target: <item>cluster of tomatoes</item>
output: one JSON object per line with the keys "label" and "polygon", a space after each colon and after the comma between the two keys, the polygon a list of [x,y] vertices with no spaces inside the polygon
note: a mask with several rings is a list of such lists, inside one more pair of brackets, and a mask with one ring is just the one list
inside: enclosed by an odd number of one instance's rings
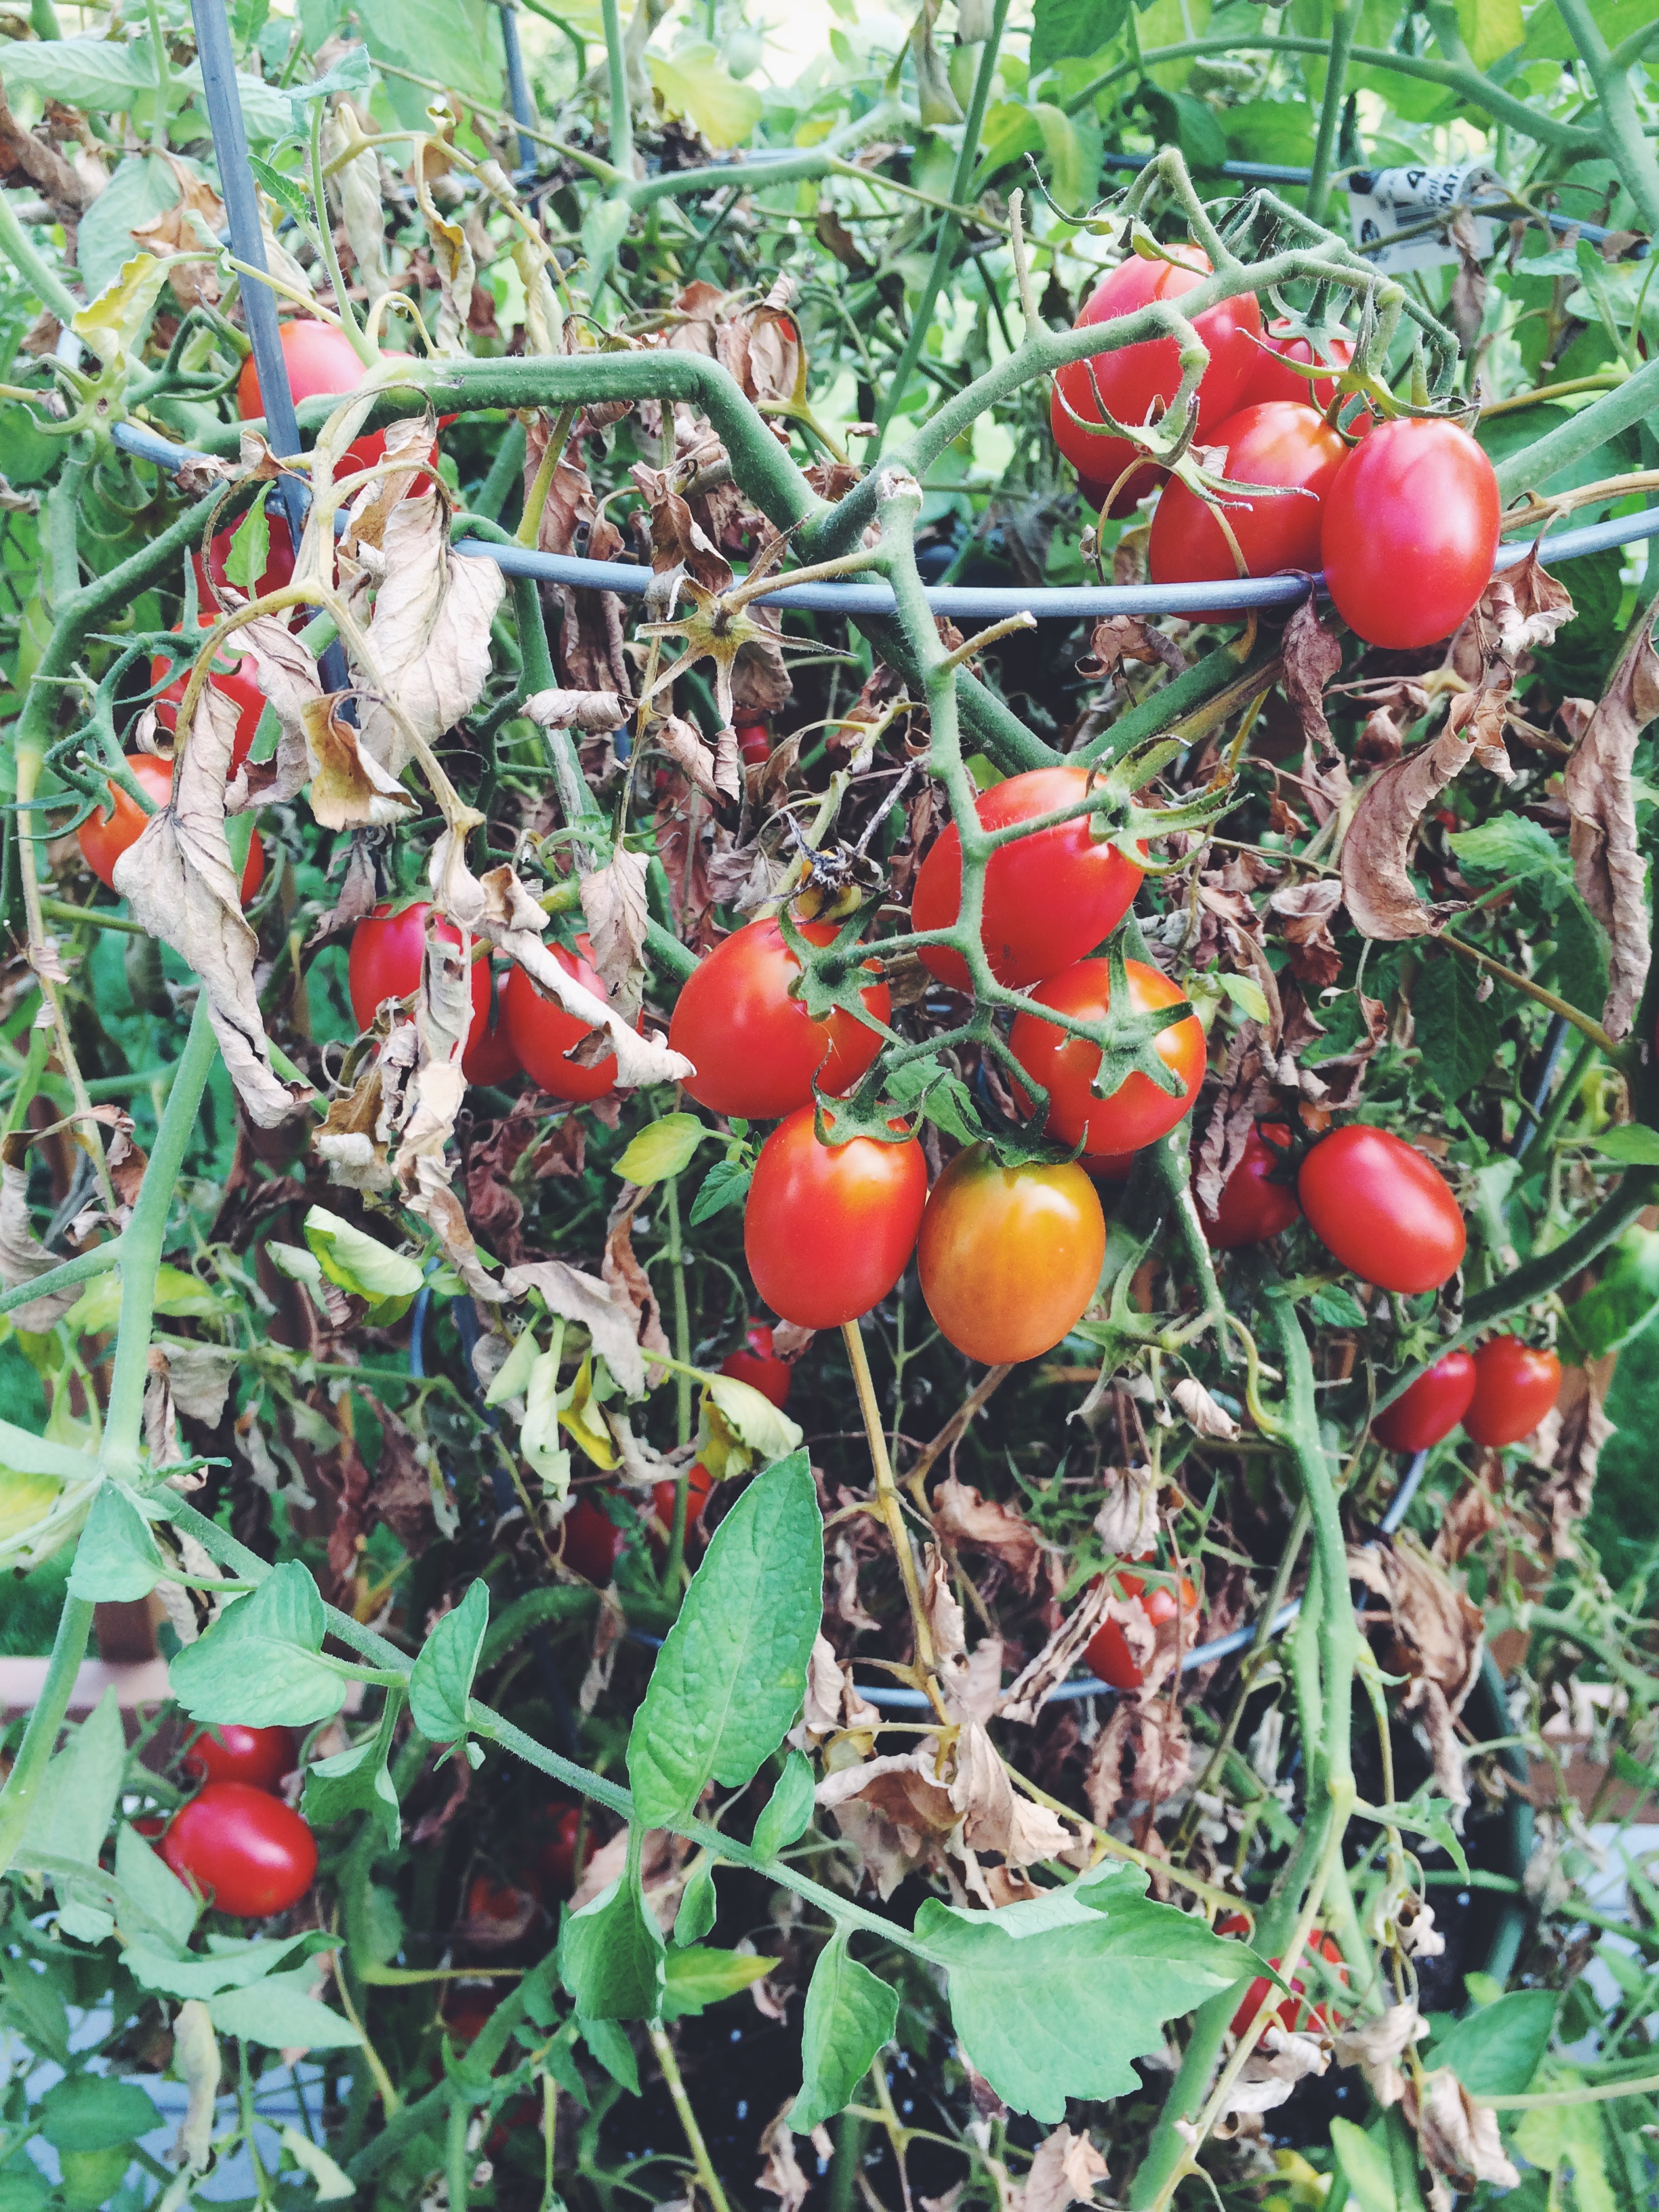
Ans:
{"label": "cluster of tomatoes", "polygon": [[[1288,1983],[1292,1994],[1281,1999],[1275,2007],[1277,2021],[1288,2033],[1325,2033],[1341,2018],[1337,2008],[1305,2002],[1306,1983],[1297,1974]],[[1231,2023],[1232,2033],[1241,2036],[1253,2027],[1261,2008],[1271,1999],[1274,1985],[1263,1976],[1252,1981]],[[1307,1950],[1329,1971],[1329,1978],[1346,1989],[1349,1978],[1340,1947],[1329,1933],[1315,1929],[1310,1936]],[[1217,1935],[1249,1940],[1252,1933],[1250,1921],[1241,1912],[1222,1914],[1214,1924]],[[1269,1962],[1277,1971],[1284,1963],[1277,1956]]]}
{"label": "cluster of tomatoes", "polygon": [[1372,1422],[1372,1434],[1389,1449],[1413,1453],[1433,1448],[1461,1424],[1472,1441],[1483,1447],[1499,1449],[1529,1437],[1556,1403],[1561,1380],[1561,1363],[1553,1350],[1534,1346],[1510,1334],[1490,1339],[1473,1352],[1457,1348],[1439,1358]]}
{"label": "cluster of tomatoes", "polygon": [[[1197,442],[1211,451],[1211,470],[1237,484],[1273,488],[1260,496],[1228,494],[1218,507],[1177,477],[1164,484],[1152,526],[1147,556],[1153,582],[1165,585],[1321,570],[1340,614],[1369,644],[1414,648],[1447,637],[1476,604],[1490,577],[1499,538],[1502,503],[1492,463],[1466,431],[1447,419],[1400,417],[1382,422],[1363,406],[1345,429],[1336,425],[1337,378],[1352,362],[1353,340],[1337,330],[1310,334],[1285,318],[1263,326],[1259,301],[1249,293],[1200,313],[1194,325],[1211,356],[1197,391]],[[1107,515],[1122,516],[1154,488],[1158,473],[1133,445],[1103,428],[1105,417],[1139,428],[1170,406],[1182,381],[1177,341],[1160,337],[1068,364],[1055,375],[1050,420],[1057,445],[1079,471],[1085,495]],[[1105,276],[1083,307],[1075,328],[1103,323],[1192,291],[1211,270],[1207,258],[1193,247],[1179,263],[1133,257]],[[1328,376],[1301,376],[1291,364],[1331,371]]]}
{"label": "cluster of tomatoes", "polygon": [[204,1787],[173,1817],[159,1839],[162,1857],[176,1875],[193,1883],[219,1911],[245,1917],[264,1919],[295,1905],[311,1887],[319,1863],[316,1843],[307,1823],[276,1794],[282,1781],[298,1764],[298,1743],[289,1729],[226,1724],[197,1735],[185,1755],[185,1771],[204,1778]]}

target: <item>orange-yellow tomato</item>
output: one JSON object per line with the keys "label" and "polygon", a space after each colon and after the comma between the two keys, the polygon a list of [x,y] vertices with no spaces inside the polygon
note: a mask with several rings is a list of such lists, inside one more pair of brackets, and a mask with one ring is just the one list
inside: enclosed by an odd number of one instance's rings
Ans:
{"label": "orange-yellow tomato", "polygon": [[953,1159],[934,1185],[921,1224],[918,1248],[919,1278],[928,1309],[949,1341],[971,1358],[990,1364],[1025,1361],[1054,1348],[1080,1318],[1094,1296],[1105,1253],[1105,1222],[1098,1198],[1087,1175],[1078,1164],[1001,1166],[988,1146],[975,1144]]}

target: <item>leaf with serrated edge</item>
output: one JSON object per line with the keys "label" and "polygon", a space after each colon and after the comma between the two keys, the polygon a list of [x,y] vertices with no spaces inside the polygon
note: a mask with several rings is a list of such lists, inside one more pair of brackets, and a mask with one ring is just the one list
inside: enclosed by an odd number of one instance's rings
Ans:
{"label": "leaf with serrated edge", "polygon": [[433,1742],[449,1745],[466,1734],[468,1700],[489,1618],[489,1591],[483,1581],[474,1580],[461,1603],[438,1621],[415,1662],[409,1685],[410,1712],[415,1725]]}
{"label": "leaf with serrated edge", "polygon": [[661,2009],[665,1983],[664,1944],[654,1918],[644,1904],[631,1869],[610,1885],[584,1907],[566,1916],[560,1940],[560,1973],[583,2019],[656,2019]]}
{"label": "leaf with serrated edge", "polygon": [[849,1956],[846,1931],[838,1931],[819,1955],[805,1999],[802,2034],[803,2087],[787,2116],[790,2128],[806,2134],[845,2107],[880,2050],[891,2039],[897,2019],[898,1992]]}
{"label": "leaf with serrated edge", "polygon": [[105,1482],[95,1495],[77,1547],[70,1579],[70,1591],[76,1598],[97,1601],[133,1601],[148,1596],[162,1572],[162,1560],[145,1521],[126,1493],[114,1482]]}
{"label": "leaf with serrated edge", "polygon": [[173,1694],[193,1718],[204,1722],[300,1727],[331,1717],[343,1702],[348,1680],[319,1658],[325,1622],[320,1597],[308,1570],[291,1560],[275,1568],[253,1592],[228,1604],[216,1623],[196,1643],[186,1646],[171,1662],[169,1679]]}

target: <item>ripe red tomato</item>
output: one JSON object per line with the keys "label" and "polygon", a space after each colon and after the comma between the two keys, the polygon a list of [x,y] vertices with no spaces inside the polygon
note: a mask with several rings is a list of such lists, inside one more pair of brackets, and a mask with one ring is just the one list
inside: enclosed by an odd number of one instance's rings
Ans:
{"label": "ripe red tomato", "polygon": [[[1146,1678],[1118,1622],[1108,1619],[1096,1632],[1084,1652],[1084,1663],[1103,1681],[1121,1692],[1140,1688]],[[1175,1589],[1167,1582],[1148,1585],[1145,1578],[1128,1571],[1120,1571],[1115,1577],[1121,1594],[1127,1599],[1138,1599],[1151,1625],[1156,1629],[1175,1621],[1177,1602]],[[1180,1579],[1179,1606],[1181,1613],[1195,1616],[1199,1607],[1199,1596],[1192,1579],[1183,1575]]]}
{"label": "ripe red tomato", "polygon": [[[423,901],[395,910],[390,903],[379,904],[354,930],[348,957],[348,989],[354,1018],[360,1030],[368,1030],[384,1000],[408,998],[419,987],[423,961],[428,904]],[[491,975],[487,957],[473,960],[469,977],[472,1016],[463,1057],[463,1072],[470,1082],[504,1080],[503,1076],[474,1073],[474,1065],[487,1056],[490,1066],[501,1048],[489,1026],[492,1006]],[[462,934],[453,924],[440,920],[434,933],[444,944],[460,946]],[[507,1075],[518,1071],[509,1044],[505,1065]]]}
{"label": "ripe red tomato", "polygon": [[[1322,2030],[1330,2026],[1324,2006],[1309,2007],[1297,2001],[1306,1993],[1306,1983],[1292,1975],[1289,1987],[1297,1996],[1285,1997],[1277,2003],[1277,2017],[1285,2029],[1294,2032],[1303,2026]],[[1263,1977],[1253,1980],[1231,2024],[1234,2035],[1243,2034],[1252,2024],[1262,2003],[1273,1994],[1276,1986]],[[1330,1934],[1315,1929],[1310,1938],[1309,1948],[1332,1967],[1338,1980],[1346,1987],[1349,1978],[1340,1947]],[[1225,1913],[1218,1918],[1214,1929],[1218,1936],[1249,1937],[1251,1924],[1242,1913]],[[1283,1963],[1276,1957],[1271,1962],[1277,1970]]]}
{"label": "ripe red tomato", "polygon": [[[358,389],[366,368],[343,331],[313,319],[296,318],[283,321],[279,332],[290,391],[295,404],[317,397],[343,396]],[[244,421],[262,417],[264,411],[255,362],[251,354],[244,362],[237,382],[238,413]],[[337,476],[371,466],[385,453],[385,433],[377,430],[358,439],[348,448],[337,470]]]}
{"label": "ripe red tomato", "polygon": [[193,1879],[220,1911],[247,1917],[267,1917],[288,1910],[308,1891],[315,1875],[319,1852],[307,1822],[277,1797],[240,1781],[210,1781],[173,1820],[161,1840],[161,1856],[175,1875]]}
{"label": "ripe red tomato", "polygon": [[[697,1525],[714,1487],[713,1478],[701,1462],[694,1463],[688,1472],[686,1528],[688,1535]],[[664,1529],[672,1532],[675,1508],[677,1485],[673,1480],[665,1480],[653,1486],[653,1498],[655,1513]]]}
{"label": "ripe red tomato", "polygon": [[1121,1186],[1128,1182],[1136,1156],[1133,1151],[1119,1154],[1080,1156],[1079,1163],[1096,1182]]}
{"label": "ripe red tomato", "polygon": [[720,1373],[744,1382],[758,1390],[781,1410],[786,1406],[789,1395],[793,1370],[790,1363],[775,1354],[771,1326],[752,1320],[745,1329],[745,1347],[729,1354],[720,1364]]}
{"label": "ripe red tomato", "polygon": [[1311,1148],[1298,1173],[1297,1196],[1313,1231],[1344,1267],[1379,1288],[1409,1294],[1435,1290],[1449,1279],[1462,1260],[1466,1246],[1466,1228],[1455,1197],[1437,1167],[1422,1152],[1386,1131],[1353,1122],[1333,1132]]}
{"label": "ripe red tomato", "polygon": [[1322,332],[1317,352],[1291,318],[1281,317],[1268,322],[1242,404],[1245,407],[1275,401],[1293,401],[1324,411],[1336,394],[1334,376],[1312,381],[1280,365],[1286,361],[1346,370],[1352,360],[1355,343],[1346,336]]}
{"label": "ripe red tomato", "polygon": [[1556,1403],[1561,1380],[1561,1363],[1553,1350],[1531,1347],[1519,1338],[1504,1334],[1481,1344],[1474,1356],[1474,1378],[1472,1395],[1462,1419],[1467,1433],[1477,1444],[1495,1449],[1514,1443],[1530,1435]]}
{"label": "ripe red tomato", "polygon": [[490,976],[483,1012],[475,1015],[463,1053],[462,1071],[468,1084],[477,1085],[502,1085],[515,1079],[523,1073],[507,1028],[505,1005],[506,977],[488,969],[488,963],[481,962],[475,966],[474,975],[484,969]]}
{"label": "ripe red tomato", "polygon": [[1492,465],[1472,437],[1449,421],[1401,418],[1378,424],[1351,451],[1324,498],[1321,555],[1327,583],[1338,611],[1360,637],[1370,644],[1396,648],[1421,647],[1447,637],[1476,605],[1490,578],[1500,534],[1501,500]]}
{"label": "ripe red tomato", "polygon": [[536,1858],[536,1875],[544,1905],[571,1896],[575,1887],[577,1844],[581,1819],[581,1808],[550,1804],[544,1808],[545,1817],[552,1823],[552,1836],[541,1848]]}
{"label": "ripe red tomato", "polygon": [[1098,1198],[1088,1176],[1078,1164],[1001,1166],[988,1146],[975,1144],[952,1158],[933,1187],[922,1218],[917,1250],[919,1280],[928,1310],[949,1341],[969,1358],[989,1364],[1026,1361],[1054,1348],[1079,1319],[1095,1296],[1105,1251],[1105,1224]]}
{"label": "ripe red tomato", "polygon": [[[1103,421],[1094,387],[1109,413],[1121,424],[1138,428],[1174,398],[1181,381],[1178,345],[1174,338],[1157,338],[1068,364],[1056,373],[1050,422],[1056,444],[1090,485],[1109,487],[1133,461],[1136,450],[1126,441],[1091,432],[1082,425]],[[1260,308],[1254,295],[1246,294],[1210,309],[1197,318],[1194,327],[1212,355],[1198,391],[1200,424],[1218,422],[1238,407],[1256,361],[1254,337],[1261,329]],[[1101,281],[1073,325],[1080,328],[1127,315],[1156,301],[1175,301],[1197,286],[1210,270],[1206,256],[1189,246],[1185,266],[1133,257]],[[1124,514],[1152,486],[1156,471],[1148,464],[1138,468],[1117,495],[1112,512]]]}
{"label": "ripe red tomato", "polygon": [[489,1923],[514,1929],[524,1922],[536,1902],[528,1893],[486,1873],[477,1873],[470,1879],[465,1899],[465,1917],[472,1922]]}
{"label": "ripe red tomato", "polygon": [[[207,609],[222,603],[227,588],[241,592],[246,587],[229,585],[226,571],[237,525],[213,535],[204,556],[199,552],[192,555],[199,603]],[[285,519],[275,510],[274,502],[268,502],[266,514],[269,534],[267,564],[248,596],[258,598],[286,586],[293,580],[294,557]]]}
{"label": "ripe red tomato", "polygon": [[299,1762],[298,1738],[286,1727],[256,1728],[238,1724],[219,1724],[212,1730],[203,1730],[191,1742],[183,1760],[185,1771],[212,1782],[235,1782],[270,1792],[275,1791],[284,1777],[293,1771]]}
{"label": "ripe red tomato", "polygon": [[745,765],[763,767],[770,757],[772,748],[769,734],[764,724],[757,721],[738,722],[733,727],[741,758]]}
{"label": "ripe red tomato", "polygon": [[[234,776],[249,753],[266,701],[253,677],[254,659],[236,650],[233,635],[216,658],[233,658],[237,665],[228,672],[216,668],[208,679],[213,689],[235,706],[238,711],[237,726],[232,746],[231,773]],[[154,703],[158,724],[168,732],[176,731],[178,714],[188,685],[189,672],[186,668],[155,697]],[[169,662],[159,655],[151,661],[151,683],[159,683],[167,673]],[[204,614],[198,618],[202,629],[212,629],[217,617]]]}
{"label": "ripe red tomato", "polygon": [[[1159,1032],[1152,1042],[1158,1057],[1177,1076],[1182,1087],[1175,1097],[1164,1092],[1145,1074],[1134,1071],[1109,1098],[1097,1098],[1090,1087],[1101,1060],[1097,1047],[1042,1019],[1036,1011],[1016,1016],[1009,1039],[1013,1054],[1049,1095],[1048,1133],[1066,1147],[1083,1142],[1085,1155],[1114,1155],[1141,1149],[1172,1130],[1190,1109],[1200,1087],[1206,1066],[1206,1042],[1200,1022],[1190,1015]],[[1031,994],[1030,1005],[1091,1020],[1103,1019],[1109,1004],[1109,962],[1102,958],[1083,961],[1044,981]],[[1180,1003],[1184,994],[1159,970],[1132,960],[1126,963],[1132,1008],[1141,1012]]]}
{"label": "ripe red tomato", "polygon": [[[1298,488],[1239,502],[1231,497],[1221,511],[1237,541],[1246,575],[1261,578],[1284,570],[1313,571],[1320,565],[1322,501],[1348,455],[1340,434],[1309,405],[1279,401],[1243,408],[1206,433],[1205,444],[1225,450],[1224,473],[1233,482]],[[1231,579],[1239,573],[1217,514],[1188,486],[1174,478],[1164,486],[1153,519],[1148,548],[1151,577],[1158,584]]]}
{"label": "ripe red tomato", "polygon": [[1300,1209],[1293,1186],[1271,1178],[1284,1169],[1281,1155],[1290,1142],[1289,1128],[1280,1122],[1253,1127],[1242,1158],[1224,1186],[1217,1212],[1212,1217],[1200,1208],[1200,1227],[1212,1249],[1229,1249],[1263,1242],[1280,1233],[1299,1216]]}
{"label": "ripe red tomato", "polygon": [[[853,1088],[880,1049],[880,1036],[838,1007],[824,1019],[813,1019],[801,999],[789,997],[789,986],[801,972],[800,962],[785,942],[775,918],[754,921],[725,939],[699,965],[682,988],[671,1020],[670,1046],[692,1060],[696,1072],[684,1082],[688,1096],[715,1113],[751,1119],[775,1119],[811,1103],[815,1077],[822,1091],[835,1097]],[[865,963],[878,977],[859,995],[872,1018],[885,1024],[890,1012],[890,996],[872,961]],[[832,943],[837,932],[832,922],[804,924],[799,933],[815,947]]]}
{"label": "ripe red tomato", "polygon": [[[1091,817],[1085,814],[996,849],[986,865],[981,939],[996,980],[1011,988],[1042,981],[1081,957],[1109,934],[1133,902],[1144,872],[1113,846],[1091,839]],[[1086,768],[1067,766],[1020,774],[991,787],[977,799],[975,811],[984,830],[996,831],[1076,803],[1089,794],[1090,775]],[[912,903],[912,925],[917,931],[949,927],[958,919],[962,886],[960,838],[951,823],[933,843],[916,875]],[[927,946],[921,949],[921,961],[939,979],[963,991],[970,988],[967,965],[949,946]]]}
{"label": "ripe red tomato", "polygon": [[[539,990],[525,970],[515,963],[502,996],[507,1036],[526,1073],[544,1091],[556,1097],[585,1103],[605,1096],[614,1085],[617,1066],[614,1053],[587,1066],[565,1057],[589,1032],[586,1024]],[[574,956],[560,945],[551,948],[555,958],[569,975],[602,1000],[606,997],[605,985],[590,962],[591,944],[585,936],[578,939],[580,957]]]}
{"label": "ripe red tomato", "polygon": [[[94,874],[109,888],[114,889],[113,872],[118,859],[139,839],[150,817],[112,780],[109,785],[111,810],[96,811],[81,825],[76,834],[82,854]],[[151,797],[158,811],[167,806],[172,798],[172,765],[152,754],[137,754],[125,757],[128,769]],[[240,886],[244,906],[257,892],[265,875],[263,843],[256,830],[252,836]]]}
{"label": "ripe red tomato", "polygon": [[840,1145],[818,1142],[811,1107],[799,1109],[778,1126],[761,1149],[745,1206],[744,1248],[750,1274],[761,1298],[784,1319],[812,1328],[831,1328],[857,1318],[884,1298],[897,1281],[915,1246],[927,1197],[927,1160],[915,1138],[889,1143],[860,1135]]}
{"label": "ripe red tomato", "polygon": [[625,1547],[626,1537],[602,1507],[590,1494],[582,1494],[569,1509],[562,1522],[564,1565],[601,1589],[611,1584],[616,1563]]}
{"label": "ripe red tomato", "polygon": [[1433,1448],[1455,1428],[1467,1413],[1476,1389],[1476,1361],[1468,1351],[1458,1349],[1443,1356],[1424,1372],[1402,1395],[1376,1417],[1371,1424],[1374,1437],[1388,1449],[1412,1453]]}

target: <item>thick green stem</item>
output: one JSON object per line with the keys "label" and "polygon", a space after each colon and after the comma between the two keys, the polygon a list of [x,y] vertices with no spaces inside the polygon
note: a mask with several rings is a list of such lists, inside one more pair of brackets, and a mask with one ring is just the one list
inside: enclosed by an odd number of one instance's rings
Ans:
{"label": "thick green stem", "polygon": [[30,1814],[65,1716],[94,1624],[94,1606],[88,1601],[66,1595],[59,1620],[45,1681],[27,1723],[22,1744],[0,1795],[0,1874],[9,1870],[17,1856]]}
{"label": "thick green stem", "polygon": [[1308,215],[1315,221],[1323,222],[1328,198],[1330,173],[1346,89],[1347,70],[1362,9],[1362,0],[1349,0],[1335,9],[1330,41],[1325,86],[1305,204]]}
{"label": "thick green stem", "polygon": [[1617,434],[1649,418],[1659,404],[1659,362],[1651,362],[1610,392],[1578,411],[1556,429],[1500,461],[1496,469],[1500,491],[1506,504],[1525,491],[1540,491],[1572,465]]}
{"label": "thick green stem", "polygon": [[37,298],[67,327],[83,304],[76,300],[58,272],[33,245],[3,193],[0,193],[0,253],[10,261]]}
{"label": "thick green stem", "polygon": [[1596,88],[1603,149],[1614,166],[1644,228],[1650,233],[1659,231],[1659,163],[1649,142],[1626,65],[1619,66],[1586,0],[1556,0],[1557,9]]}
{"label": "thick green stem", "polygon": [[602,16],[605,42],[610,101],[609,158],[625,180],[631,180],[633,173],[633,136],[625,42],[618,0],[602,0]]}

